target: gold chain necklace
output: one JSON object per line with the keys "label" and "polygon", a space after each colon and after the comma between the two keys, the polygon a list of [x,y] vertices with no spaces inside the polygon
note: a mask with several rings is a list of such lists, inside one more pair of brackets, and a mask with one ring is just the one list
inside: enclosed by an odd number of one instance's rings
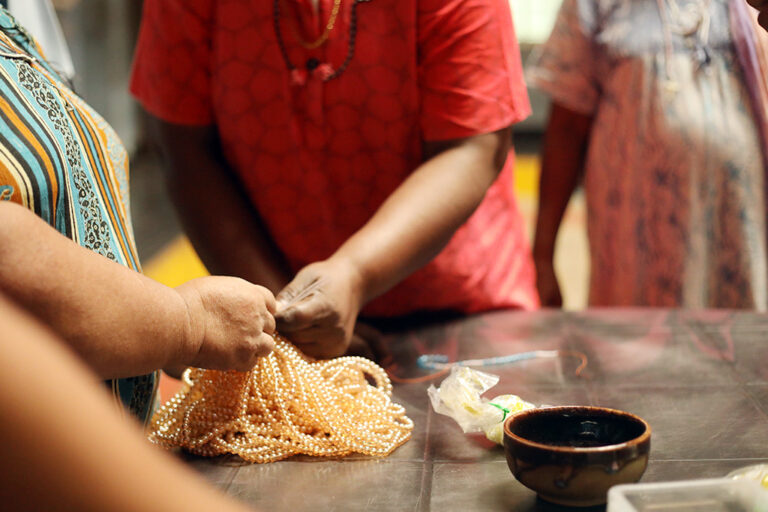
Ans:
{"label": "gold chain necklace", "polygon": [[[203,457],[234,453],[247,461],[259,463],[273,462],[298,454],[331,457],[339,457],[354,453],[376,456],[386,456],[410,438],[414,423],[406,416],[403,407],[391,401],[392,385],[384,370],[369,359],[357,357],[342,357],[330,360],[313,360],[304,355],[289,342],[277,335],[275,350],[268,356],[261,358],[251,372],[243,372],[191,369],[184,373],[184,389],[157,411],[150,428],[149,437],[151,441],[165,447],[180,447]],[[372,379],[376,386],[369,384],[367,379]]]}
{"label": "gold chain necklace", "polygon": [[294,36],[301,46],[307,49],[316,49],[325,43],[328,39],[335,25],[340,10],[341,0],[334,0],[334,2],[330,14],[323,33],[315,41],[309,42],[304,40],[301,35],[295,19],[290,18],[290,27]]}

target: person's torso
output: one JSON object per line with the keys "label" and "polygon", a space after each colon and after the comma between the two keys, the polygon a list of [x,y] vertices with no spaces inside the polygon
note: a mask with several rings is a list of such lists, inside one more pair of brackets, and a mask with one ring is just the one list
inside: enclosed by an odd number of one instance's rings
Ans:
{"label": "person's torso", "polygon": [[[275,1],[217,2],[213,18],[211,91],[216,121],[226,155],[293,270],[330,256],[349,236],[362,227],[382,203],[421,162],[421,144],[417,34],[417,2],[405,0],[382,2],[320,0],[317,13],[309,1]],[[482,309],[513,306],[532,308],[537,304],[522,222],[511,194],[511,171],[509,167],[464,229],[464,242],[455,241],[431,264],[388,295],[367,307],[368,314],[397,314],[419,309]],[[450,298],[445,290],[449,283],[462,285]],[[497,252],[488,238],[490,231],[499,236]],[[463,291],[473,278],[475,297]],[[501,267],[510,269],[514,284],[501,272]],[[498,282],[489,283],[492,273]]]}

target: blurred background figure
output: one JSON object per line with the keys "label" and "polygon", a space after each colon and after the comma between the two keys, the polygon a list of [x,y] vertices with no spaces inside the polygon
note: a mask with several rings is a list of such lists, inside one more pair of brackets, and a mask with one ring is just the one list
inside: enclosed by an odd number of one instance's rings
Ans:
{"label": "blurred background figure", "polygon": [[743,0],[564,0],[551,36],[540,50],[529,76],[534,85],[551,94],[553,104],[543,145],[540,199],[534,246],[538,286],[544,306],[559,306],[562,299],[553,263],[554,242],[567,201],[583,177],[587,202],[591,271],[588,303],[595,306],[680,306],[766,309],[765,106],[764,40]]}

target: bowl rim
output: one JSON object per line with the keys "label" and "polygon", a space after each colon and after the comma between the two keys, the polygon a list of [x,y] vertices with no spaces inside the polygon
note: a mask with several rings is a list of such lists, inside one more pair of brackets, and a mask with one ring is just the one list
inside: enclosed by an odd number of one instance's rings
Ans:
{"label": "bowl rim", "polygon": [[[511,415],[503,422],[503,432],[505,437],[529,448],[563,454],[590,454],[615,451],[640,446],[648,442],[651,435],[651,426],[646,420],[634,414],[617,409],[595,406],[564,405],[550,407],[529,409]],[[640,423],[644,426],[644,430],[639,436],[620,443],[591,447],[582,447],[560,446],[538,443],[512,433],[510,429],[510,424],[517,419],[547,411],[555,412],[569,410],[583,412],[596,412],[618,415]]]}

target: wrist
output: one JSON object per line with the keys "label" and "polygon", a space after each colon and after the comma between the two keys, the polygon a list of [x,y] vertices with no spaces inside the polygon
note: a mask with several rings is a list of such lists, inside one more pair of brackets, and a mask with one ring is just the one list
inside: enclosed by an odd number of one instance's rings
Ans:
{"label": "wrist", "polygon": [[352,306],[359,311],[362,307],[370,298],[370,280],[363,266],[359,264],[356,260],[342,253],[336,253],[328,261],[340,269],[345,280],[348,284],[350,291],[350,297],[353,302]]}
{"label": "wrist", "polygon": [[165,367],[171,367],[188,366],[193,361],[200,350],[204,336],[203,314],[204,309],[200,295],[195,288],[186,283],[174,289],[177,297],[177,319],[176,350],[172,351]]}

